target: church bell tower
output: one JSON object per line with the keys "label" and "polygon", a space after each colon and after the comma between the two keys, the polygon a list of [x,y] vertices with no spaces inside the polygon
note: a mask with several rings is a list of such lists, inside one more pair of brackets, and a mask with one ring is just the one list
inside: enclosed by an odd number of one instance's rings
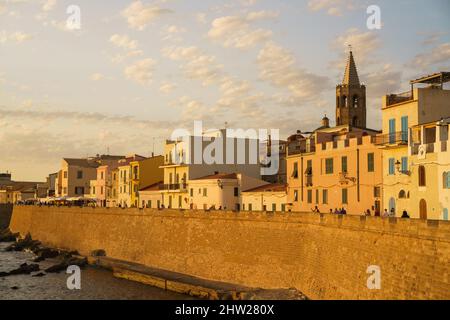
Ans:
{"label": "church bell tower", "polygon": [[348,60],[342,84],[339,84],[336,88],[336,126],[345,125],[362,128],[366,128],[366,86],[360,84],[359,78],[352,51],[350,48]]}

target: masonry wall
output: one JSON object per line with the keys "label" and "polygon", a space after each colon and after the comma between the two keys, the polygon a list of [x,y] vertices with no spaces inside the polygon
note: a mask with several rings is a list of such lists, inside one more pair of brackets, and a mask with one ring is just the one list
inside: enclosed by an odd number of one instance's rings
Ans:
{"label": "masonry wall", "polygon": [[0,204],[0,231],[4,229],[8,228],[11,218],[13,206],[10,204]]}
{"label": "masonry wall", "polygon": [[[128,209],[15,207],[11,223],[11,229],[23,233],[30,232],[33,237],[48,245],[77,250],[84,255],[95,249],[105,249],[108,256],[214,280],[266,288],[286,288],[295,287],[313,299],[450,299],[450,226],[448,222],[370,218],[364,217],[286,213],[273,215],[262,213],[189,212]],[[381,269],[381,290],[369,290],[366,285],[368,276],[366,272],[369,265],[378,265]]]}

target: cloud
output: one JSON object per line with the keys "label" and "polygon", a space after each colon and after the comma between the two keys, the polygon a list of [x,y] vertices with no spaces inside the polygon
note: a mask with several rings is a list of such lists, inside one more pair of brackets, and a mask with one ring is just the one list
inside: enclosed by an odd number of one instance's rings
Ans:
{"label": "cloud", "polygon": [[11,42],[16,44],[20,44],[24,42],[32,39],[34,37],[30,34],[29,34],[19,31],[17,31],[13,33],[9,33],[9,34],[5,31],[4,30],[0,32],[0,44],[5,44],[9,42]]}
{"label": "cloud", "polygon": [[46,12],[52,11],[56,5],[57,1],[55,0],[48,0],[43,4],[42,9],[45,13]]}
{"label": "cloud", "polygon": [[93,81],[99,81],[105,79],[105,76],[103,74],[97,73],[95,73],[91,75],[90,79]]}
{"label": "cloud", "polygon": [[205,54],[197,47],[192,46],[190,47],[168,47],[163,49],[162,52],[164,56],[172,60],[179,61],[184,61],[185,63],[182,68],[186,77],[190,79],[194,79],[202,81],[203,85],[208,85],[217,82],[222,75],[223,66],[217,63],[215,57]]}
{"label": "cloud", "polygon": [[439,64],[444,64],[444,67],[450,67],[450,42],[446,42],[448,43],[443,43],[432,48],[429,52],[423,53],[416,55],[412,61],[407,64],[413,68],[417,68],[426,69]]}
{"label": "cloud", "polygon": [[141,2],[143,1],[135,1],[129,5],[122,13],[123,17],[125,17],[130,27],[134,29],[140,30],[144,30],[147,26],[147,25],[160,16],[165,14],[172,13],[172,11],[167,9],[163,9],[159,7],[150,5],[146,5]]}
{"label": "cloud", "polygon": [[287,105],[299,105],[305,103],[305,99],[310,99],[317,98],[321,92],[329,88],[329,80],[327,77],[316,75],[296,66],[295,58],[290,51],[272,42],[267,44],[260,51],[257,60],[261,79],[267,81],[277,88],[285,88],[290,94],[288,97],[278,100]]}
{"label": "cloud", "polygon": [[308,9],[311,11],[326,11],[327,14],[333,16],[342,16],[344,11],[350,11],[355,9],[356,5],[354,0],[310,0],[308,3]]}
{"label": "cloud", "polygon": [[132,80],[136,82],[141,85],[146,86],[152,83],[152,74],[156,63],[152,58],[148,58],[143,60],[138,61],[128,66],[124,69],[124,73],[127,79]]}
{"label": "cloud", "polygon": [[165,94],[169,94],[170,93],[176,88],[176,84],[168,82],[163,82],[160,86],[159,91]]}
{"label": "cloud", "polygon": [[253,29],[250,23],[256,21],[277,18],[278,13],[266,11],[260,11],[256,12],[249,12],[246,17],[236,16],[226,16],[218,18],[214,20],[208,33],[208,37],[214,41],[221,43],[225,47],[232,47],[242,49],[246,49],[251,48],[258,44],[267,42],[272,36],[272,31],[259,28],[257,29]]}
{"label": "cloud", "polygon": [[136,49],[138,46],[138,44],[136,40],[131,40],[127,35],[123,35],[115,34],[111,36],[109,41],[113,44],[118,47],[123,48],[130,50]]}

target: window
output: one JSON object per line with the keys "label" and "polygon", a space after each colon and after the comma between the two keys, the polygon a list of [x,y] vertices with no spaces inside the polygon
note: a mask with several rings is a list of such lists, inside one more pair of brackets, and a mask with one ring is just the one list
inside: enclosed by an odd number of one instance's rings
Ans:
{"label": "window", "polygon": [[161,206],[160,200],[157,200],[157,208],[159,209]]}
{"label": "window", "polygon": [[172,184],[173,182],[173,174],[171,173],[169,173],[169,184]]}
{"label": "window", "polygon": [[192,187],[190,190],[190,196],[193,197],[194,191],[194,190]]}
{"label": "window", "polygon": [[67,178],[67,171],[64,171],[64,178]]}
{"label": "window", "polygon": [[443,175],[443,188],[446,189],[450,189],[450,172],[444,172]]}
{"label": "window", "polygon": [[284,212],[286,211],[286,204],[282,204],[281,207],[281,211]]}
{"label": "window", "polygon": [[245,204],[243,202],[242,206],[242,210],[245,211]]}
{"label": "window", "polygon": [[368,153],[367,157],[368,165],[368,172],[374,172],[374,153]]}
{"label": "window", "polygon": [[294,190],[294,202],[298,202],[298,190]]}
{"label": "window", "polygon": [[[75,194],[78,195],[84,195],[84,187],[75,187]],[[95,189],[94,192],[95,194]]]}
{"label": "window", "polygon": [[299,178],[298,177],[298,162],[294,162],[292,177],[295,179]]}
{"label": "window", "polygon": [[251,211],[252,211],[252,204],[250,204],[252,203],[248,204],[248,210]]}
{"label": "window", "polygon": [[403,190],[402,189],[399,193],[398,198],[401,199],[405,199],[406,197],[406,192]]}
{"label": "window", "polygon": [[426,186],[426,173],[425,168],[422,164],[420,167],[419,165],[419,186],[423,187]]}
{"label": "window", "polygon": [[203,188],[203,197],[207,197],[207,188]]}
{"label": "window", "polygon": [[101,190],[101,195],[105,194],[104,193],[104,189],[102,185]]}
{"label": "window", "polygon": [[[96,190],[95,185],[92,189],[92,194],[96,195],[94,194],[96,194]],[[76,194],[79,194],[77,192],[76,190]]]}
{"label": "window", "polygon": [[395,143],[395,139],[396,125],[396,120],[394,119],[390,119],[389,122],[389,143],[391,144]]}
{"label": "window", "polygon": [[103,181],[104,177],[104,172],[101,172],[101,178]]}
{"label": "window", "polygon": [[77,170],[77,179],[82,179],[83,177],[83,171],[79,170],[78,172]]}
{"label": "window", "polygon": [[324,204],[328,204],[328,190],[324,189],[323,188],[322,195],[322,203]]}
{"label": "window", "polygon": [[405,142],[409,141],[408,140],[408,116],[403,116],[401,119],[401,140]]}
{"label": "window", "polygon": [[355,95],[353,98],[353,106],[354,108],[358,108],[359,103],[358,96]]}
{"label": "window", "polygon": [[374,197],[376,198],[380,198],[381,196],[381,188],[379,187],[374,187]]}
{"label": "window", "polygon": [[403,173],[407,173],[408,171],[408,157],[402,157],[401,160],[401,170]]}
{"label": "window", "polygon": [[182,196],[179,196],[178,199],[178,207],[181,208],[182,208]]}
{"label": "window", "polygon": [[389,161],[389,175],[395,175],[395,160],[394,158],[390,158]]}
{"label": "window", "polygon": [[307,193],[307,201],[310,205],[312,202],[312,190],[308,190]]}
{"label": "window", "polygon": [[344,204],[348,204],[348,189],[342,189],[342,203]]}
{"label": "window", "polygon": [[333,174],[333,158],[329,158],[325,160],[325,173],[328,174]]}
{"label": "window", "polygon": [[319,204],[319,191],[320,190],[316,189],[316,202],[314,203]]}
{"label": "window", "polygon": [[342,173],[346,173],[348,172],[347,161],[347,157],[345,156],[344,155],[341,159],[341,167]]}
{"label": "window", "polygon": [[272,211],[275,212],[276,212],[276,205],[274,202],[272,205]]}
{"label": "window", "polygon": [[238,197],[239,195],[239,190],[236,186],[234,189],[234,197]]}

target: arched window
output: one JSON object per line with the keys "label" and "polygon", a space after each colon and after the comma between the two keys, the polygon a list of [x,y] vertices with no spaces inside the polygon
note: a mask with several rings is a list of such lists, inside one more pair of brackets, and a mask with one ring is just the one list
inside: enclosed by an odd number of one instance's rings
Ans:
{"label": "arched window", "polygon": [[354,108],[358,108],[359,104],[359,99],[357,95],[353,96],[353,106]]}
{"label": "arched window", "polygon": [[399,193],[399,199],[405,199],[406,197],[406,192],[403,190],[402,189]]}
{"label": "arched window", "polygon": [[419,165],[419,186],[423,187],[426,186],[426,173],[425,168],[422,164],[420,167]]}
{"label": "arched window", "polygon": [[347,107],[347,97],[345,96],[343,96],[343,107]]}
{"label": "arched window", "polygon": [[426,200],[422,199],[421,198],[419,205],[420,219],[427,219],[427,205]]}

